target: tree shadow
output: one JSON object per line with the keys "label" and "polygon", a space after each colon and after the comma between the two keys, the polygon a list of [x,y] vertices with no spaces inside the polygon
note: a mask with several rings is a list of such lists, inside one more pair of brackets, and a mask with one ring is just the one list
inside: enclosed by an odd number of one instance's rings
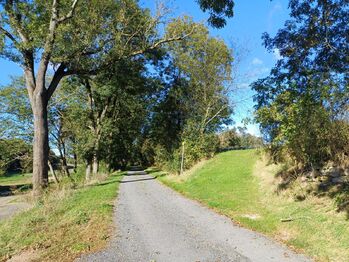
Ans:
{"label": "tree shadow", "polygon": [[163,170],[156,168],[151,168],[151,169],[146,171],[147,174],[158,173],[156,172],[160,172]]}
{"label": "tree shadow", "polygon": [[336,212],[346,212],[347,219],[349,219],[349,182],[346,182],[334,184],[334,183],[327,181],[326,181],[319,184],[317,189],[315,193],[318,197],[323,197],[327,196],[333,199],[334,199],[335,202],[337,206]]}
{"label": "tree shadow", "polygon": [[146,178],[131,180],[121,181],[119,182],[123,184],[126,183],[140,182],[142,181],[154,180],[157,178],[155,177],[149,177],[151,178]]}
{"label": "tree shadow", "polygon": [[15,185],[3,185],[5,186],[0,185],[0,197],[2,197],[14,195],[20,193],[24,193],[32,189],[32,184],[17,184]]}
{"label": "tree shadow", "polygon": [[296,184],[294,183],[302,183],[303,185],[302,189],[304,190],[303,194],[298,194],[294,197],[296,201],[301,201],[305,200],[308,195],[313,195],[320,198],[323,197],[328,197],[334,200],[336,204],[336,212],[345,212],[348,220],[349,218],[349,176],[346,176],[343,169],[335,169],[335,171],[323,174],[318,170],[306,170],[308,171],[300,170],[292,170],[292,172],[284,170],[281,171],[276,174],[276,178],[280,178],[280,182],[277,186],[277,193],[280,193],[282,191],[288,190]]}

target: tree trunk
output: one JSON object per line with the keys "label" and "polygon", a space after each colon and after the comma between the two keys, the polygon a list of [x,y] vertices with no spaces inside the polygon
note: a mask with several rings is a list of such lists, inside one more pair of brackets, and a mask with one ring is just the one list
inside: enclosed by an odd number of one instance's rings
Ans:
{"label": "tree trunk", "polygon": [[78,160],[77,159],[77,155],[74,151],[73,158],[74,156],[74,171],[76,174],[77,170],[77,166]]}
{"label": "tree trunk", "polygon": [[96,175],[98,173],[99,165],[98,155],[96,152],[93,157],[92,166],[92,171],[93,175]]}
{"label": "tree trunk", "polygon": [[58,178],[57,177],[53,167],[50,161],[48,161],[48,165],[51,173],[53,177],[56,184],[60,183],[59,182]]}
{"label": "tree trunk", "polygon": [[62,156],[62,167],[63,171],[66,176],[70,177],[69,167],[68,166],[67,161],[65,156]]}
{"label": "tree trunk", "polygon": [[48,134],[47,108],[47,103],[45,95],[39,94],[32,100],[32,106],[34,117],[34,130],[33,153],[33,196],[40,196],[44,188],[48,187],[48,155],[49,151]]}
{"label": "tree trunk", "polygon": [[85,180],[88,181],[91,179],[91,170],[92,168],[91,161],[87,160],[89,161],[86,161],[86,167],[85,176]]}

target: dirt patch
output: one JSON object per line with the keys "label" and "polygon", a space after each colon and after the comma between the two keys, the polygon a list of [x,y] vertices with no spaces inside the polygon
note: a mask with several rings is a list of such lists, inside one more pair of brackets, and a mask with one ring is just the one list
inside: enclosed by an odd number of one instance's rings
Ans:
{"label": "dirt patch", "polygon": [[19,254],[14,256],[8,260],[6,261],[9,262],[29,262],[38,260],[40,257],[39,253],[37,251],[33,250],[26,250]]}
{"label": "dirt patch", "polygon": [[243,217],[253,220],[256,220],[261,218],[262,217],[258,214],[244,214],[240,216]]}

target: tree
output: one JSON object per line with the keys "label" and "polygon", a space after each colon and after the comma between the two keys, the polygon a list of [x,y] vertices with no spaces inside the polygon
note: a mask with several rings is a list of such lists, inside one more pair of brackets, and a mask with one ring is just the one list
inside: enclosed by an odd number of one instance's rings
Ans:
{"label": "tree", "polygon": [[29,103],[25,88],[25,81],[23,77],[13,77],[11,83],[6,86],[0,87],[0,138],[19,138],[28,142],[29,144],[32,140],[33,134],[32,119],[32,115],[30,103]]}
{"label": "tree", "polygon": [[229,18],[233,16],[234,14],[233,9],[234,5],[234,1],[232,0],[198,0],[199,5],[202,10],[206,12],[207,11],[208,11],[210,15],[208,20],[209,24],[213,26],[214,27],[221,28],[225,26],[226,25],[226,21],[225,16]]}
{"label": "tree", "polygon": [[[225,124],[230,123],[232,110],[228,96],[231,85],[231,66],[233,59],[231,50],[225,45],[224,41],[209,36],[208,30],[205,26],[198,24],[194,33],[179,42],[173,42],[168,45],[168,51],[170,60],[165,71],[163,82],[164,88],[159,94],[159,103],[154,106],[149,136],[153,143],[147,140],[143,152],[147,153],[147,158],[151,160],[149,147],[155,147],[155,161],[166,163],[171,166],[172,171],[178,171],[179,151],[183,141],[186,145],[186,168],[202,158],[211,156],[218,147],[218,137],[214,134]],[[173,30],[186,25],[182,22],[169,24],[168,30]]]}
{"label": "tree", "polygon": [[174,43],[170,43],[170,53],[173,58],[174,65],[178,68],[178,78],[189,79],[187,90],[187,95],[186,106],[189,110],[191,119],[195,119],[195,128],[197,132],[195,135],[200,135],[206,132],[214,132],[217,128],[223,124],[228,124],[231,111],[231,107],[228,96],[231,90],[231,75],[233,58],[232,54],[232,50],[227,47],[224,41],[216,38],[210,37],[207,28],[201,25],[197,29],[193,34],[183,41]]}
{"label": "tree", "polygon": [[[156,27],[161,21],[160,17],[151,18],[148,11],[140,8],[135,1],[129,0],[122,1],[96,0],[88,1],[87,5],[80,0],[27,1],[7,0],[1,2],[0,38],[1,56],[21,65],[24,71],[27,89],[34,117],[33,170],[33,193],[38,196],[48,184],[48,169],[47,165],[49,144],[48,139],[47,106],[52,95],[63,77],[76,74],[84,75],[93,74],[100,70],[109,66],[112,61],[122,58],[136,56],[155,49],[165,42],[180,40],[189,32],[175,32],[175,35],[167,35],[163,38],[159,38],[156,33]],[[53,77],[47,84],[47,71],[53,67]],[[34,64],[38,61],[37,71]]]}
{"label": "tree", "polygon": [[0,153],[1,151],[0,160],[0,177],[10,171],[23,171],[30,172],[32,167],[30,160],[32,156],[32,152],[29,144],[25,141],[21,139],[17,138],[8,138],[6,139],[0,138]]}
{"label": "tree", "polygon": [[269,76],[254,83],[252,88],[258,93],[255,97],[257,113],[257,120],[260,124],[266,139],[270,144],[270,148],[276,159],[282,160],[285,155],[303,170],[315,169],[319,168],[331,160],[338,162],[348,157],[347,153],[349,149],[349,125],[348,121],[349,85],[348,69],[349,65],[348,55],[349,51],[348,39],[349,31],[349,2],[342,0],[315,0],[309,1],[297,0],[291,0],[289,5],[291,12],[291,17],[272,39],[268,34],[263,35],[265,46],[271,51],[278,50],[282,57],[272,70]]}

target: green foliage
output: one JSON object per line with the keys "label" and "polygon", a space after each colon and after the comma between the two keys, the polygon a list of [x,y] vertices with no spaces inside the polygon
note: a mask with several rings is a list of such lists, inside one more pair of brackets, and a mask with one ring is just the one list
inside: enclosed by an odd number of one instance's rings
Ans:
{"label": "green foliage", "polygon": [[208,20],[209,24],[213,26],[214,27],[221,28],[225,26],[226,24],[226,20],[225,16],[229,18],[233,16],[234,14],[233,9],[234,5],[234,1],[232,0],[199,0],[197,1],[199,4],[201,9],[206,12],[207,11],[209,12],[210,16]]}
{"label": "green foliage", "polygon": [[239,127],[237,128],[233,128],[229,130],[227,130],[219,134],[220,145],[220,149],[222,150],[233,149],[239,149],[244,148],[242,149],[253,148],[259,148],[263,146],[263,141],[261,137],[259,137],[252,135],[248,133],[246,128]]}
{"label": "green foliage", "polygon": [[25,81],[23,77],[13,77],[11,83],[7,86],[0,87],[0,138],[9,137],[13,138],[16,137],[24,139],[27,141],[31,141],[33,135],[31,107],[27,95],[27,91],[25,88]]}
{"label": "green foliage", "polygon": [[[212,156],[218,147],[218,139],[215,134],[222,126],[231,122],[230,118],[232,111],[229,101],[228,94],[230,90],[231,78],[232,52],[222,40],[209,36],[208,29],[201,24],[193,24],[192,19],[177,20],[169,24],[167,29],[170,33],[178,28],[185,28],[189,25],[196,30],[182,41],[169,43],[168,50],[171,59],[165,71],[164,89],[159,95],[159,102],[154,107],[149,129],[146,134],[148,139],[144,151],[148,154],[147,159],[153,159],[156,164],[174,172],[179,172],[182,147],[182,142],[185,142],[185,168],[189,168],[201,159]],[[148,156],[152,152],[146,149],[153,144],[155,157]]]}
{"label": "green foliage", "polygon": [[273,39],[268,34],[264,35],[265,45],[270,50],[278,50],[282,56],[267,78],[258,80],[253,85],[253,89],[258,93],[255,97],[257,104],[256,118],[260,125],[267,141],[270,142],[270,150],[276,161],[288,159],[291,165],[298,166],[301,170],[318,169],[330,161],[334,161],[337,164],[345,164],[349,150],[349,128],[348,115],[349,93],[348,67],[349,63],[347,56],[349,49],[347,42],[347,37],[349,33],[349,5],[347,1],[336,0],[326,1],[314,1],[290,1],[291,17],[279,31]]}
{"label": "green foliage", "polygon": [[0,139],[0,176],[5,174],[8,172],[13,171],[30,172],[32,168],[32,153],[31,146],[24,141],[20,139]]}

